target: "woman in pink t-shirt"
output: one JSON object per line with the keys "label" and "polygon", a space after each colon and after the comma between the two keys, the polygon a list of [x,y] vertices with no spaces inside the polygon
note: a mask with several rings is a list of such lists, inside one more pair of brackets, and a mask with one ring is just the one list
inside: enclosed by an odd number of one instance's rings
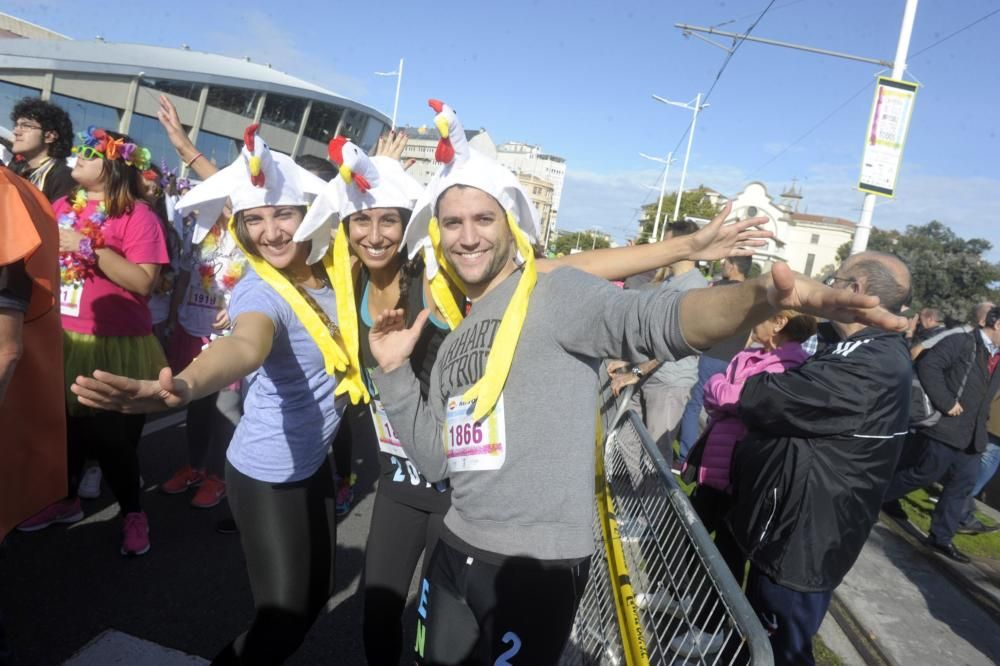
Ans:
{"label": "woman in pink t-shirt", "polygon": [[61,304],[68,417],[69,497],[47,508],[18,527],[25,531],[39,530],[54,523],[74,523],[84,517],[76,491],[78,477],[87,454],[97,458],[124,517],[122,554],[142,555],[149,550],[148,520],[140,505],[140,487],[137,449],[145,419],[144,415],[92,410],[82,406],[68,388],[78,375],[89,376],[97,367],[132,377],[155,378],[165,361],[162,350],[152,331],[151,317],[147,302],[162,266],[169,261],[163,230],[155,214],[142,199],[141,172],[149,167],[149,151],[122,134],[91,127],[83,137],[83,144],[73,149],[78,158],[71,175],[80,186],[68,197],[56,201],[53,207],[60,225]]}

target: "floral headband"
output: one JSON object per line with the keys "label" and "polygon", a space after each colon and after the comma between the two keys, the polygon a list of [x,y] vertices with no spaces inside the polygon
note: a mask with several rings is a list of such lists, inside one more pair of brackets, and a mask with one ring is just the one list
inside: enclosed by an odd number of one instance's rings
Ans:
{"label": "floral headband", "polygon": [[127,143],[122,139],[116,139],[110,136],[105,129],[89,126],[86,134],[81,133],[78,135],[83,145],[73,147],[73,152],[86,159],[100,157],[109,160],[120,159],[129,165],[143,171],[149,168],[151,161],[151,154],[149,150],[134,143]]}

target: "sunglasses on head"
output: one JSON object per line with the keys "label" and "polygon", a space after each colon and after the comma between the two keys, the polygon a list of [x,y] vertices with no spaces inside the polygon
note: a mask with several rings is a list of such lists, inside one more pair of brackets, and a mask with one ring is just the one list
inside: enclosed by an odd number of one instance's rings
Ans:
{"label": "sunglasses on head", "polygon": [[104,159],[106,155],[94,148],[86,145],[82,145],[80,146],[76,146],[72,148],[72,152],[82,159],[89,160],[100,158],[100,159]]}

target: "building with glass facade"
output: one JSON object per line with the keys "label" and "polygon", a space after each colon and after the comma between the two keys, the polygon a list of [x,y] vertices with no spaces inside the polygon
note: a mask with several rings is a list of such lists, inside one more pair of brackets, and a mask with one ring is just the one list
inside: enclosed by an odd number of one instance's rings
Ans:
{"label": "building with glass facade", "polygon": [[0,32],[0,124],[6,125],[15,101],[26,96],[39,96],[63,107],[72,117],[75,132],[94,125],[125,132],[153,152],[155,164],[163,158],[171,168],[177,166],[178,158],[156,116],[159,94],[166,94],[176,106],[182,123],[204,156],[221,167],[230,163],[240,151],[244,129],[252,122],[261,122],[261,134],[273,149],[296,157],[307,154],[325,158],[328,140],[338,135],[348,136],[368,153],[391,122],[387,116],[375,109],[262,64],[206,52],[142,45],[61,39],[59,35],[46,38],[26,38],[9,28]]}

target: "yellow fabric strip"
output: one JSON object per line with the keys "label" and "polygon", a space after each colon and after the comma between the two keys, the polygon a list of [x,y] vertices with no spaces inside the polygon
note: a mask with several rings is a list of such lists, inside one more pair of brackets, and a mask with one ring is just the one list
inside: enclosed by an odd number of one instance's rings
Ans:
{"label": "yellow fabric strip", "polygon": [[508,225],[514,237],[516,247],[525,261],[522,274],[514,293],[507,307],[489,353],[483,375],[478,382],[463,395],[463,401],[477,400],[473,415],[474,420],[480,420],[493,409],[502,391],[509,373],[513,358],[526,315],[530,296],[537,281],[537,273],[532,246],[527,236],[518,226],[512,214],[507,212]]}
{"label": "yellow fabric strip", "polygon": [[335,391],[335,396],[347,392],[353,404],[369,402],[370,397],[360,372],[358,316],[355,303],[349,248],[345,229],[337,228],[331,256],[330,251],[323,259],[323,264],[335,294],[339,328],[348,357],[349,366],[345,378],[340,383]]}
{"label": "yellow fabric strip", "polygon": [[[353,404],[366,399],[368,395],[358,368],[355,350],[355,360],[352,366],[349,354],[335,339],[318,315],[301,294],[281,272],[259,257],[251,254],[242,245],[236,235],[234,218],[230,218],[228,228],[230,234],[254,271],[286,301],[319,348],[323,357],[326,372],[332,376],[338,371],[345,375],[335,390],[335,396],[348,392]],[[334,257],[331,249],[323,260],[324,267],[334,287],[338,305],[338,318],[341,298],[341,294],[336,292],[336,274]],[[355,317],[354,324],[354,339],[357,343],[357,326]],[[345,325],[339,324],[343,335]],[[353,308],[353,298],[349,302]],[[350,264],[348,260],[347,265],[350,271]]]}
{"label": "yellow fabric strip", "polygon": [[[428,233],[439,268],[438,272],[430,280],[430,288],[432,297],[439,311],[445,318],[446,322],[451,330],[456,329],[464,318],[461,310],[456,302],[448,281],[448,278],[464,292],[464,285],[461,280],[446,261],[440,247],[440,233],[437,218],[432,216],[428,226]],[[446,272],[448,277],[444,277]]]}

